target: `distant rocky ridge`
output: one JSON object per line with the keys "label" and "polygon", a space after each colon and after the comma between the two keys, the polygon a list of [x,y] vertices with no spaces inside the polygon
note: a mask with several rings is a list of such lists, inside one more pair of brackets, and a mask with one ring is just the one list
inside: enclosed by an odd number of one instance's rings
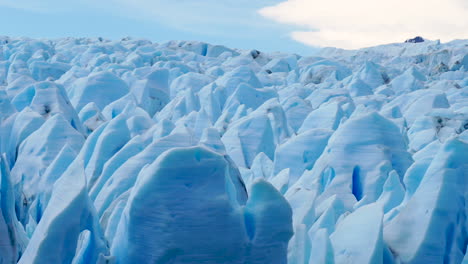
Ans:
{"label": "distant rocky ridge", "polygon": [[410,39],[408,39],[404,42],[407,43],[420,43],[425,41],[424,38],[420,37],[422,36],[417,36],[417,37]]}

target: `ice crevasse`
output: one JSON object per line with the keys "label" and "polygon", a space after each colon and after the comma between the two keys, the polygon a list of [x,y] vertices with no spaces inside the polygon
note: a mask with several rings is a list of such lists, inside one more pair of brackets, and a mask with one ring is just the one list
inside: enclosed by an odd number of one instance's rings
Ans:
{"label": "ice crevasse", "polygon": [[358,50],[322,49],[314,56],[235,49],[201,42],[175,41],[157,44],[147,40],[127,38],[116,41],[102,39],[74,38],[52,40],[0,37],[0,263],[117,263],[256,263],[299,264],[354,263],[467,263],[468,222],[468,41],[405,43],[390,44]]}

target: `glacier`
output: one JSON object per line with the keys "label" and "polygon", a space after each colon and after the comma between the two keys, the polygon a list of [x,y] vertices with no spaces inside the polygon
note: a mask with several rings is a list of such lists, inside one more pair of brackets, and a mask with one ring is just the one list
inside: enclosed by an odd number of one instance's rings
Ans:
{"label": "glacier", "polygon": [[173,41],[157,43],[142,39],[113,40],[84,38],[39,39],[0,37],[0,263],[66,263],[81,264],[180,263],[313,264],[352,263],[371,264],[468,263],[468,40],[405,42],[353,50],[324,48],[312,56],[238,49],[194,41]]}

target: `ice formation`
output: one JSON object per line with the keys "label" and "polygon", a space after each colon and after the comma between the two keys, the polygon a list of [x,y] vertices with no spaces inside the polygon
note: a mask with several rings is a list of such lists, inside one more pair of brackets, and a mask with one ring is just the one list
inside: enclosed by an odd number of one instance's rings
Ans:
{"label": "ice formation", "polygon": [[119,41],[71,38],[52,40],[0,37],[0,263],[117,263],[207,263],[309,264],[344,263],[467,263],[468,228],[468,40],[458,40],[443,44],[428,40],[385,45],[358,50],[324,49],[314,56],[241,50],[198,42],[174,41],[158,44],[145,40],[126,38]]}

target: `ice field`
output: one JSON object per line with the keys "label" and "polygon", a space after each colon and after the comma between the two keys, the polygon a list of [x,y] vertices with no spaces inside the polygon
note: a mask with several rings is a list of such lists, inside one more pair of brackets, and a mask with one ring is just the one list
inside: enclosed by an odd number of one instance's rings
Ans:
{"label": "ice field", "polygon": [[68,38],[55,40],[0,37],[0,263],[42,264],[47,263],[113,263],[118,264],[151,263],[339,264],[344,263],[374,264],[383,263],[462,263],[468,242],[468,39],[445,43],[427,40],[417,43],[397,43],[357,50],[323,49],[315,56],[242,50],[198,42],[176,41],[161,43],[129,38],[113,41],[102,39]]}

